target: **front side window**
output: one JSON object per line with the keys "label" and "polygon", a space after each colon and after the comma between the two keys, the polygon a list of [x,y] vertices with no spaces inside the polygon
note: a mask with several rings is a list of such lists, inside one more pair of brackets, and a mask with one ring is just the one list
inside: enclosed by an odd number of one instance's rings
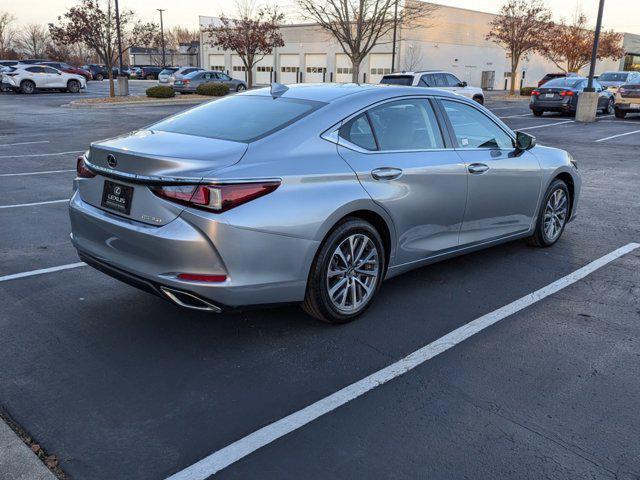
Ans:
{"label": "front side window", "polygon": [[418,150],[444,148],[442,136],[434,113],[428,99],[407,99],[389,102],[373,108],[368,111],[368,115],[377,139],[379,150]]}
{"label": "front side window", "polygon": [[452,74],[444,74],[445,81],[448,87],[459,87],[461,84],[460,80]]}
{"label": "front side window", "polygon": [[340,137],[353,144],[368,150],[376,150],[377,146],[375,138],[368,119],[366,113],[347,121],[340,129],[339,132]]}
{"label": "front side window", "polygon": [[470,105],[448,100],[441,100],[454,131],[459,148],[465,148],[480,149],[484,148],[491,149],[513,149],[513,141],[511,137],[486,115]]}
{"label": "front side window", "polygon": [[44,72],[44,68],[42,67],[29,67],[25,69],[25,70],[31,73],[42,73]]}
{"label": "front side window", "polygon": [[243,95],[227,97],[186,111],[168,118],[147,128],[154,130],[247,143],[257,140],[266,136],[297,121],[325,104],[317,101],[282,98],[274,99],[270,96]]}

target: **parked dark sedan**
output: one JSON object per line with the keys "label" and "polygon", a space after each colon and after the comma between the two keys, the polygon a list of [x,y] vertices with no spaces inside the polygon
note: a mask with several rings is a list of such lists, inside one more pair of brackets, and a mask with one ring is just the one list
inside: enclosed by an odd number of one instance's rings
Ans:
{"label": "parked dark sedan", "polygon": [[[575,113],[577,107],[579,95],[583,92],[587,85],[588,79],[581,77],[566,77],[552,80],[546,83],[542,86],[532,91],[531,102],[529,106],[535,116],[542,116],[545,111],[559,112],[564,113]],[[614,114],[614,94],[601,86],[598,82],[594,80],[593,85],[599,95],[598,104],[598,109],[604,113]]]}

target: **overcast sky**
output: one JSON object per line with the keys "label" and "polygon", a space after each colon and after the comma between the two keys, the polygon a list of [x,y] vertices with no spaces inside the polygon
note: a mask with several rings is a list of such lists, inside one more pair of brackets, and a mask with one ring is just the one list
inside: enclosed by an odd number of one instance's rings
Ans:
{"label": "overcast sky", "polygon": [[[187,0],[179,3],[174,0],[120,0],[120,8],[132,8],[143,21],[159,21],[157,8],[165,8],[164,19],[166,26],[181,25],[196,29],[198,25],[198,15],[218,16],[222,13],[233,15],[235,0]],[[8,11],[17,17],[19,23],[48,23],[53,21],[69,7],[75,4],[76,0],[0,0],[0,11]],[[640,34],[640,0],[606,0],[604,18],[605,27],[620,31]],[[597,13],[598,0],[547,0],[547,4],[552,10],[556,19],[564,16],[569,18],[578,6],[587,13],[594,24]],[[438,0],[434,3],[496,13],[501,5],[501,0]],[[295,0],[271,0],[280,5],[286,13],[295,14]]]}

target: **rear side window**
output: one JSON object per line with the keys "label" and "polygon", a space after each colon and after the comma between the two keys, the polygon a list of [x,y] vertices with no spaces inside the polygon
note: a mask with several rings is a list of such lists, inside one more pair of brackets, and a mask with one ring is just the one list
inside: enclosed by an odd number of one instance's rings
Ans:
{"label": "rear side window", "polygon": [[341,127],[339,133],[340,137],[353,144],[368,150],[376,150],[377,146],[375,138],[366,114],[363,114],[350,120]]}
{"label": "rear side window", "polygon": [[379,150],[418,150],[444,148],[442,136],[434,113],[428,100],[424,99],[406,99],[386,103],[367,111],[377,139]]}
{"label": "rear side window", "polygon": [[513,149],[513,141],[511,137],[487,116],[472,106],[458,102],[447,100],[441,100],[454,131],[458,146],[462,148]]}
{"label": "rear side window", "polygon": [[413,81],[413,76],[407,75],[394,75],[392,76],[385,76],[381,79],[380,84],[395,85],[411,86]]}
{"label": "rear side window", "polygon": [[299,120],[325,104],[321,102],[306,100],[283,98],[274,99],[269,96],[239,95],[221,99],[186,111],[171,117],[149,127],[149,129],[247,143],[260,139]]}

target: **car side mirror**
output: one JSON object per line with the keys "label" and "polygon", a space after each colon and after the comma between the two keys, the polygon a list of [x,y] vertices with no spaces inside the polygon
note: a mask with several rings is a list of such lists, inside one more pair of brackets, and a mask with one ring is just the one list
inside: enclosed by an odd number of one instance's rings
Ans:
{"label": "car side mirror", "polygon": [[462,87],[467,87],[467,85],[468,85],[466,81],[463,81],[459,83],[459,86]]}
{"label": "car side mirror", "polygon": [[520,151],[524,151],[533,148],[536,144],[536,138],[533,136],[524,132],[516,131],[516,149]]}

